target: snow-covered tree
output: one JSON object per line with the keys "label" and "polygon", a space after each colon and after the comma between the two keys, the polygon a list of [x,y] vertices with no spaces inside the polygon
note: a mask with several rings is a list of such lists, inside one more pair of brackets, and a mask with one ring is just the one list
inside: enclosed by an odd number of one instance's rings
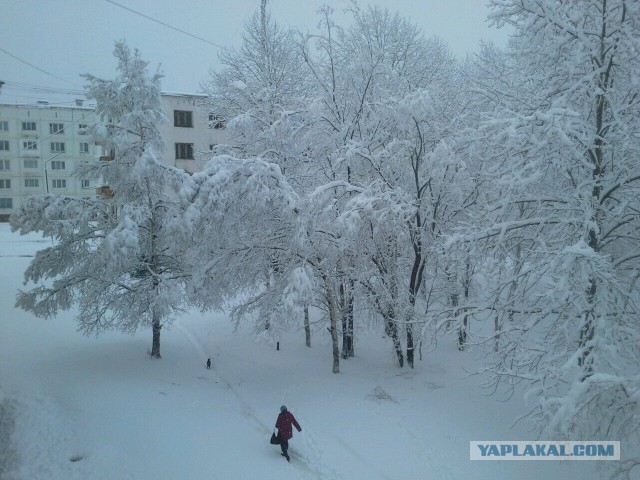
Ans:
{"label": "snow-covered tree", "polygon": [[46,318],[55,317],[58,311],[76,306],[79,329],[87,334],[111,330],[132,333],[141,328],[152,328],[153,335],[151,357],[160,358],[160,331],[184,302],[184,285],[189,276],[180,263],[182,250],[174,240],[181,216],[176,194],[186,176],[184,172],[162,165],[157,155],[162,151],[163,141],[157,125],[165,120],[161,107],[160,88],[161,73],[150,74],[138,51],[132,51],[124,42],[117,42],[114,50],[118,74],[114,80],[103,80],[87,74],[87,96],[97,101],[96,111],[99,121],[89,126],[88,131],[109,155],[99,162],[80,165],[75,173],[83,178],[93,178],[107,186],[102,197],[87,200],[59,195],[39,195],[30,198],[11,219],[13,229],[25,233],[39,231],[55,239],[54,245],[38,252],[25,274],[25,283],[33,282],[37,285],[18,294],[17,306]]}
{"label": "snow-covered tree", "polygon": [[[428,264],[432,275],[440,274],[434,266],[443,254],[442,241],[455,218],[473,200],[457,136],[464,124],[465,97],[461,94],[456,62],[440,39],[425,39],[419,29],[407,20],[376,7],[362,11],[353,6],[354,25],[345,30],[333,23],[330,7],[323,8],[320,34],[301,37],[299,45],[306,74],[293,91],[273,89],[265,72],[269,51],[291,51],[280,43],[292,41],[289,35],[271,35],[265,43],[263,16],[256,15],[248,25],[244,48],[228,57],[223,73],[214,76],[211,85],[212,96],[237,119],[253,118],[252,142],[240,135],[240,143],[232,147],[239,165],[232,169],[230,157],[215,157],[207,168],[212,178],[194,177],[203,187],[194,187],[195,199],[220,171],[213,163],[223,161],[226,178],[249,178],[252,168],[259,179],[264,177],[265,160],[281,166],[283,178],[268,188],[266,197],[280,196],[284,185],[295,190],[297,199],[277,215],[254,206],[227,224],[241,236],[228,235],[202,255],[217,266],[210,270],[213,279],[227,271],[242,281],[232,280],[221,283],[258,289],[236,312],[260,312],[258,325],[273,327],[269,319],[281,317],[278,300],[299,290],[289,280],[305,273],[306,296],[324,313],[331,338],[334,372],[338,373],[341,332],[343,359],[353,355],[357,322],[356,305],[367,308],[382,318],[401,366],[405,357],[400,337],[406,336],[406,359],[413,366],[414,326],[418,317],[416,303]],[[280,121],[261,94],[276,91],[280,112],[287,111],[287,130],[269,128]],[[248,65],[259,67],[251,88],[245,88]],[[223,208],[218,194],[202,197],[212,206]],[[254,203],[248,191],[237,199],[237,207]],[[237,243],[252,246],[239,255],[233,252]],[[295,56],[293,77],[303,77]],[[228,192],[237,191],[237,181],[230,182]],[[250,218],[253,229],[243,226]]]}
{"label": "snow-covered tree", "polygon": [[412,367],[415,345],[416,301],[425,279],[425,268],[431,276],[437,269],[427,269],[434,261],[452,221],[473,200],[459,148],[457,137],[465,124],[465,98],[460,90],[461,78],[457,73],[455,60],[441,40],[425,38],[417,27],[396,14],[375,7],[363,11],[354,8],[354,27],[344,30],[332,24],[328,9],[323,10],[324,35],[311,37],[302,51],[318,88],[309,116],[307,134],[317,173],[315,177],[334,193],[333,209],[337,218],[345,219],[347,230],[331,221],[323,228],[338,239],[350,256],[339,263],[342,268],[349,265],[353,283],[375,313],[381,315],[394,346],[399,364],[403,366],[405,355],[400,348],[399,335],[406,335],[406,362]]}
{"label": "snow-covered tree", "polygon": [[225,123],[231,141],[230,145],[221,146],[221,153],[230,153],[235,156],[259,156],[278,164],[284,169],[296,162],[299,152],[295,142],[295,132],[299,122],[297,118],[304,107],[304,77],[302,69],[302,59],[296,47],[293,34],[273,20],[263,1],[262,9],[255,12],[245,24],[242,43],[238,49],[231,48],[219,54],[220,69],[211,71],[211,80],[204,85],[205,91],[210,95],[205,108]]}
{"label": "snow-covered tree", "polygon": [[582,0],[570,3],[548,0],[492,0],[493,20],[499,25],[507,23],[516,29],[508,57],[486,55],[511,71],[489,83],[494,87],[483,91],[491,101],[491,121],[486,124],[487,154],[493,158],[492,179],[495,188],[493,202],[486,212],[484,229],[465,238],[482,241],[489,258],[494,258],[482,307],[502,318],[497,324],[499,344],[488,370],[495,382],[529,382],[530,397],[538,399],[531,413],[538,426],[551,433],[574,438],[616,438],[638,434],[640,413],[640,382],[636,371],[640,360],[639,296],[640,246],[640,155],[640,4],[624,0]]}
{"label": "snow-covered tree", "polygon": [[[379,286],[385,288],[375,296],[388,297],[397,310],[387,312],[402,326],[406,336],[406,357],[408,365],[413,367],[415,343],[414,325],[424,326],[426,320],[422,307],[418,310],[419,294],[426,281],[443,283],[441,277],[447,273],[445,266],[439,264],[450,264],[452,260],[444,257],[443,243],[446,237],[474,201],[476,194],[464,161],[449,143],[456,144],[455,132],[462,127],[460,112],[440,88],[434,84],[435,97],[424,90],[415,91],[400,99],[386,102],[386,108],[381,112],[380,123],[390,126],[384,129],[387,135],[381,143],[352,148],[351,153],[364,161],[375,175],[362,193],[349,201],[345,217],[354,216],[360,223],[359,228],[363,233],[370,229],[372,251],[367,254],[377,271],[375,277],[382,281]],[[394,329],[389,325],[388,330],[396,346]],[[397,350],[398,362],[403,363],[402,355]],[[388,245],[379,244],[383,239],[387,239]],[[376,290],[373,285],[367,285],[372,292]],[[434,315],[429,307],[426,314]],[[422,327],[417,333],[418,338],[423,331]]]}

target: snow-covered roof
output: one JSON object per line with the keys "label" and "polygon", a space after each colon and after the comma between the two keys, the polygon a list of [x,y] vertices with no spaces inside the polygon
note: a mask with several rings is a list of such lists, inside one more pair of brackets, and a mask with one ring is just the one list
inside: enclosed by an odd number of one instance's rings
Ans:
{"label": "snow-covered roof", "polygon": [[189,93],[169,92],[164,91],[160,93],[163,96],[185,97],[193,97],[206,98],[209,96],[208,95],[201,93]]}
{"label": "snow-covered roof", "polygon": [[95,109],[95,102],[90,102],[85,99],[81,105],[75,102],[52,102],[41,100],[35,100],[28,102],[18,102],[12,103],[4,101],[0,101],[0,106],[6,106],[24,108],[62,109],[76,109],[91,110]]}
{"label": "snow-covered roof", "polygon": [[[38,94],[39,93],[18,88],[10,84],[4,84],[0,92],[0,105],[28,107],[31,108],[61,108],[84,109],[95,109],[95,101],[86,99],[82,93],[78,92],[73,94],[69,93],[61,93],[55,92]],[[206,98],[207,95],[200,93],[161,92],[162,96],[189,98]]]}

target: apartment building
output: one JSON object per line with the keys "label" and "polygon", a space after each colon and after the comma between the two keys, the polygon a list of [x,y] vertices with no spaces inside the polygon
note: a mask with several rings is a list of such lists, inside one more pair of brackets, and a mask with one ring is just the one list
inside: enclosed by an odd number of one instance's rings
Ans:
{"label": "apartment building", "polygon": [[95,145],[82,130],[96,118],[92,108],[79,101],[72,107],[60,107],[41,102],[30,105],[10,105],[0,104],[0,220],[6,221],[11,213],[20,206],[27,197],[34,194],[47,192],[86,197],[95,196],[95,188],[88,179],[76,179],[71,174],[79,162],[95,161],[101,153],[101,148]]}
{"label": "apartment building", "polygon": [[206,98],[206,95],[171,93],[162,93],[163,111],[168,121],[158,127],[165,141],[165,149],[163,153],[163,159],[165,164],[174,166],[190,173],[198,172],[216,145],[227,141],[226,132],[220,122],[216,121],[213,115],[206,113],[203,103]]}
{"label": "apartment building", "polygon": [[[82,130],[95,119],[94,106],[77,99],[73,106],[59,106],[43,101],[33,103],[13,104],[0,103],[0,221],[7,221],[12,213],[19,208],[28,196],[39,193],[55,193],[88,198],[96,196],[100,191],[95,179],[76,178],[72,174],[79,162],[98,161],[103,156],[102,147],[95,145]],[[191,173],[198,171],[215,145],[226,141],[224,128],[199,108],[205,97],[200,95],[162,93],[163,110],[169,122],[159,127],[166,143],[162,158],[165,164],[175,166]]]}

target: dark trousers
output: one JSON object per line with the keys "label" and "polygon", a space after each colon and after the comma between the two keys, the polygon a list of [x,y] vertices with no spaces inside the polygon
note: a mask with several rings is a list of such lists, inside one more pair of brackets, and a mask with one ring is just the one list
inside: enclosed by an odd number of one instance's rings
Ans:
{"label": "dark trousers", "polygon": [[283,455],[287,456],[288,454],[288,441],[286,440],[282,440],[280,444],[282,452]]}

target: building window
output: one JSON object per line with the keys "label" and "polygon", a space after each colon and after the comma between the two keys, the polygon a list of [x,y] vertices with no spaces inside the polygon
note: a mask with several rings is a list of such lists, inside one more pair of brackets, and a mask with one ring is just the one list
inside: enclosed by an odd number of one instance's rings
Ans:
{"label": "building window", "polygon": [[0,140],[0,151],[9,151],[9,141],[5,140]]}
{"label": "building window", "polygon": [[209,128],[219,129],[223,129],[225,126],[223,119],[218,115],[213,114],[209,114]]}
{"label": "building window", "polygon": [[52,161],[51,162],[51,169],[54,170],[65,170],[65,161],[62,161],[54,160]]}
{"label": "building window", "polygon": [[51,142],[51,152],[57,152],[61,153],[65,152],[65,143],[63,142]]}
{"label": "building window", "polygon": [[10,198],[0,198],[0,209],[9,209],[13,208],[12,201],[12,199]]}
{"label": "building window", "polygon": [[89,153],[89,143],[83,142],[81,142],[80,145],[80,152],[81,154],[85,153]]}
{"label": "building window", "polygon": [[0,121],[0,131],[7,131],[9,130],[8,121]]}
{"label": "building window", "polygon": [[10,160],[0,160],[0,171],[6,171],[10,170]]}
{"label": "building window", "polygon": [[36,131],[36,123],[34,122],[22,122],[22,130],[25,131]]}
{"label": "building window", "polygon": [[24,186],[27,188],[35,188],[39,186],[39,179],[35,178],[25,178],[24,181]]}
{"label": "building window", "polygon": [[0,189],[10,189],[11,187],[11,180],[9,179],[0,179]]}
{"label": "building window", "polygon": [[52,187],[58,189],[66,188],[66,179],[56,179],[52,180]]}
{"label": "building window", "polygon": [[192,111],[186,111],[174,110],[174,127],[180,127],[193,128],[193,118]]}
{"label": "building window", "polygon": [[23,162],[23,167],[26,169],[37,169],[38,167],[38,160],[34,159],[25,159]]}
{"label": "building window", "polygon": [[87,124],[78,124],[78,134],[81,135],[85,135],[87,134],[86,130],[87,128]]}
{"label": "building window", "polygon": [[50,123],[49,126],[50,126],[49,133],[52,134],[64,134],[64,127],[63,123]]}
{"label": "building window", "polygon": [[90,188],[89,180],[81,180],[81,188],[86,189]]}
{"label": "building window", "polygon": [[23,141],[23,149],[26,150],[37,150],[37,142],[33,141]]}
{"label": "building window", "polygon": [[194,159],[193,154],[193,144],[189,143],[176,143],[175,145],[176,159],[188,159],[190,160]]}

